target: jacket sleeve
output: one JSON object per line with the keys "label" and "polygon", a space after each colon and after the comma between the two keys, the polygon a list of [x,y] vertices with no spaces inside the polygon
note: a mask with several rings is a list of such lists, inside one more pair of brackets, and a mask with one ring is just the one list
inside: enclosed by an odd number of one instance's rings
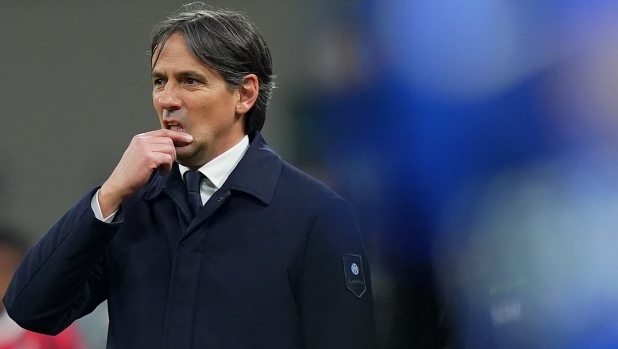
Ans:
{"label": "jacket sleeve", "polygon": [[348,204],[340,198],[332,198],[322,209],[314,223],[306,243],[300,283],[299,303],[303,341],[305,349],[333,348],[344,349],[376,349],[377,345],[369,267],[356,221]]}
{"label": "jacket sleeve", "polygon": [[89,313],[107,297],[106,275],[104,271],[104,254],[109,243],[119,228],[120,223],[107,224],[97,220],[89,204],[96,189],[83,198],[56,223],[51,229],[27,254],[15,272],[3,300],[8,314],[17,323],[28,330],[53,335],[57,334],[66,328],[75,320]]}

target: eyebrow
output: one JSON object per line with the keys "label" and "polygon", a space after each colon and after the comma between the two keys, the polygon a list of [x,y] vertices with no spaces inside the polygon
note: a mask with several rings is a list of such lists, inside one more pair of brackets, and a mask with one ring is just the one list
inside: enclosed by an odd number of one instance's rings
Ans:
{"label": "eyebrow", "polygon": [[[201,80],[205,80],[207,79],[205,75],[196,71],[192,70],[187,70],[185,71],[180,71],[175,73],[174,76],[179,79],[190,77],[197,78]],[[153,79],[160,78],[164,78],[168,76],[162,72],[154,70],[153,70],[151,74],[151,75]]]}

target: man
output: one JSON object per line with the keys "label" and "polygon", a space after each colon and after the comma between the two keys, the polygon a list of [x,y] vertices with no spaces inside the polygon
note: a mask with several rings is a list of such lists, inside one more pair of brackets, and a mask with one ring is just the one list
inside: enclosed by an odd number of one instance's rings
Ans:
{"label": "man", "polygon": [[[2,304],[0,304],[0,349],[85,349],[86,345],[78,328],[74,324],[56,336],[49,336],[25,330],[9,318]],[[3,295],[17,266],[24,256],[29,246],[27,242],[21,238],[21,234],[16,229],[2,225],[0,228],[0,294]]]}
{"label": "man", "polygon": [[151,50],[153,101],[162,129],[135,136],[112,174],[102,186],[91,191],[63,216],[29,253],[15,274],[4,300],[10,316],[23,327],[49,334],[57,333],[91,310],[107,299],[110,317],[107,348],[376,348],[368,264],[353,215],[348,205],[334,192],[282,160],[266,144],[260,133],[273,84],[270,52],[256,28],[240,14],[232,11],[187,8],[155,27]]}

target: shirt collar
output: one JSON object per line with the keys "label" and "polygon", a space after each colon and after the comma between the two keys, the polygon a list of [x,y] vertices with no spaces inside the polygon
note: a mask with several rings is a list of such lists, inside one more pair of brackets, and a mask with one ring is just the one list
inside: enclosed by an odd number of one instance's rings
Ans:
{"label": "shirt collar", "polygon": [[[234,146],[210,161],[198,169],[205,177],[209,179],[216,189],[219,189],[227,179],[244,155],[249,146],[249,139],[246,134],[241,141]],[[184,174],[191,169],[180,164],[178,165],[181,176],[184,180]]]}

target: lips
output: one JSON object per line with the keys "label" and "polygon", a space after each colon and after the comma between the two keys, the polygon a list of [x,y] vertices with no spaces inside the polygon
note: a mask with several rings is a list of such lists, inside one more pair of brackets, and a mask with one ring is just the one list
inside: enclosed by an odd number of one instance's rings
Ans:
{"label": "lips", "polygon": [[164,122],[164,127],[167,129],[174,131],[180,132],[184,132],[184,128],[181,122],[171,120],[167,120],[165,121]]}
{"label": "lips", "polygon": [[[186,132],[183,125],[180,121],[174,120],[164,120],[163,125],[166,129],[177,132]],[[185,144],[181,145],[176,142],[174,142],[174,146],[178,148],[179,147],[183,147],[187,145]]]}

